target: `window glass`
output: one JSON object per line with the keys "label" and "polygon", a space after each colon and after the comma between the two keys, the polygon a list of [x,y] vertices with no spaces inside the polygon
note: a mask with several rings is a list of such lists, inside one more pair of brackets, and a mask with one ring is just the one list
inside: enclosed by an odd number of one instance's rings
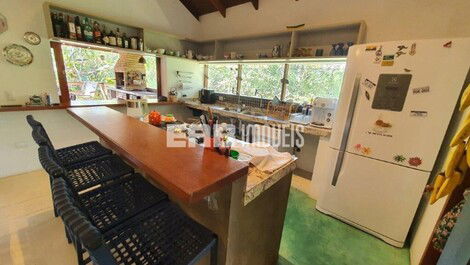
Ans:
{"label": "window glass", "polygon": [[147,88],[154,89],[156,90],[158,86],[157,85],[157,58],[154,56],[144,56],[145,61],[146,75],[146,82]]}
{"label": "window glass", "polygon": [[321,97],[338,98],[341,88],[346,62],[313,62],[311,63],[303,63],[289,64],[289,70],[288,77],[289,83],[287,88],[285,100],[292,100],[297,103],[311,102],[311,100],[317,97]]}
{"label": "window glass", "polygon": [[275,96],[280,97],[281,91],[281,79],[283,78],[284,70],[284,64],[274,63],[267,63],[263,64],[259,63],[255,63],[251,64],[243,64],[242,69],[241,95],[255,97],[270,99],[274,98]]}
{"label": "window glass", "polygon": [[237,82],[238,69],[238,65],[234,64],[208,64],[208,88],[213,89],[218,92],[232,94],[236,94]]}
{"label": "window glass", "polygon": [[71,46],[63,45],[62,50],[68,86],[72,104],[75,101],[91,101],[109,100],[111,99],[108,91],[108,87],[114,88],[116,85],[114,67],[119,58],[119,54],[114,52],[110,52],[98,50],[82,48]]}

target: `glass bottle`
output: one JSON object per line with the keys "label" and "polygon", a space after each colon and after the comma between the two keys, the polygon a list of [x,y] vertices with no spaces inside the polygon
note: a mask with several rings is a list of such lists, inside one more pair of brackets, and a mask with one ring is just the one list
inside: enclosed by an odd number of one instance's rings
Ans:
{"label": "glass bottle", "polygon": [[68,38],[71,39],[77,39],[76,31],[75,26],[75,24],[71,16],[67,15],[67,20]]}
{"label": "glass bottle", "polygon": [[109,36],[109,42],[110,46],[116,46],[117,44],[116,36],[111,29]]}
{"label": "glass bottle", "polygon": [[85,18],[84,23],[84,39],[89,42],[93,42],[93,31],[92,27],[88,18]]}
{"label": "glass bottle", "polygon": [[102,35],[99,24],[96,20],[93,25],[93,32],[94,42],[98,44],[102,44]]}
{"label": "glass bottle", "polygon": [[102,37],[102,41],[104,45],[109,45],[109,38],[107,33],[106,32],[106,28],[103,24]]}
{"label": "glass bottle", "polygon": [[129,48],[129,39],[126,35],[126,33],[123,33],[123,48]]}
{"label": "glass bottle", "polygon": [[59,13],[58,17],[57,22],[59,28],[58,31],[58,37],[67,37],[67,28],[65,24],[64,17],[62,13]]}
{"label": "glass bottle", "polygon": [[82,29],[79,16],[75,16],[74,23],[75,23],[76,37],[77,40],[83,40],[83,36]]}
{"label": "glass bottle", "polygon": [[116,30],[116,42],[118,47],[122,47],[123,45],[123,40],[121,35],[120,30],[118,27]]}

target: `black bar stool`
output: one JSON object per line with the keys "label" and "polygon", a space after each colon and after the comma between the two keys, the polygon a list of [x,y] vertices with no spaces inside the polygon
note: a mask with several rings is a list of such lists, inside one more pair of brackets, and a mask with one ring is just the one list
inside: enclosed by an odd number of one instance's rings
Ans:
{"label": "black bar stool", "polygon": [[38,145],[48,145],[52,149],[60,164],[64,166],[70,165],[105,155],[111,154],[112,151],[102,146],[99,142],[95,141],[88,142],[63,148],[56,150],[53,145],[45,129],[42,124],[34,119],[32,115],[27,115],[26,119],[28,123],[31,127],[33,131],[33,138]]}
{"label": "black bar stool", "polygon": [[84,247],[89,256],[81,260],[79,255],[79,265],[87,264],[91,262],[100,265],[134,264],[161,265],[166,264],[171,265],[196,264],[201,258],[210,253],[212,265],[217,264],[217,237],[210,231],[185,215],[177,206],[166,200],[159,203],[103,232],[92,223],[80,209],[64,189],[64,182],[59,178],[53,180],[53,192],[55,204],[67,230],[78,251]]}
{"label": "black bar stool", "polygon": [[[40,162],[45,171],[49,174],[50,184],[52,185],[53,179],[61,177],[65,179],[70,186],[71,189],[77,194],[85,190],[92,188],[96,186],[105,184],[123,176],[130,174],[134,172],[133,168],[128,165],[115,155],[111,155],[105,156],[84,162],[80,164],[76,164],[65,168],[56,163],[52,154],[48,146],[44,145],[39,147],[38,154]],[[54,214],[57,218],[58,214],[54,206]]]}
{"label": "black bar stool", "polygon": [[[69,189],[65,181],[61,178],[57,178],[52,187],[53,195],[54,205],[63,205],[65,200],[73,200],[74,204],[102,234],[115,226],[144,211],[150,207],[168,199],[167,195],[149,183],[139,174],[134,174],[118,180],[109,185],[100,187],[88,192],[82,194],[76,195]],[[78,262],[80,264],[87,264],[89,261],[85,251],[77,241],[77,238],[71,235],[70,228],[66,228],[66,233],[68,241],[74,243],[76,249]],[[59,212],[64,210],[58,208]]]}

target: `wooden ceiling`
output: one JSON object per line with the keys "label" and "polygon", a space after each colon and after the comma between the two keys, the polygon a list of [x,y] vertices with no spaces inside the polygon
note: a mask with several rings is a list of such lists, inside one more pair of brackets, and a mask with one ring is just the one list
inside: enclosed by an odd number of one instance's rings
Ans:
{"label": "wooden ceiling", "polygon": [[226,9],[235,6],[250,2],[257,11],[259,7],[259,0],[179,0],[191,13],[195,18],[199,20],[199,17],[205,14],[215,12],[219,12],[224,17],[226,17]]}

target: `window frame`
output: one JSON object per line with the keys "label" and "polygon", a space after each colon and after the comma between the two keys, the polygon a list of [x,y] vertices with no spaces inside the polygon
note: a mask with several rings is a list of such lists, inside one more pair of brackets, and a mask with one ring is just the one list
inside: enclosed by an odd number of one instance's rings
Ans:
{"label": "window frame", "polygon": [[[70,95],[66,73],[65,64],[63,56],[62,45],[64,45],[87,49],[97,50],[101,51],[110,52],[110,49],[103,48],[92,46],[94,47],[85,47],[82,45],[71,43],[64,44],[60,42],[50,41],[50,47],[52,48],[54,56],[52,58],[55,62],[56,69],[59,86],[59,101],[61,106],[69,107],[72,106],[71,102]],[[162,77],[161,73],[162,69],[162,61],[160,57],[156,56],[156,70],[157,74],[156,78],[157,84],[157,94],[159,97],[162,96]],[[103,104],[98,102],[92,105],[110,105],[108,104]]]}
{"label": "window frame", "polygon": [[[284,73],[282,79],[280,79],[281,93],[279,96],[281,101],[284,101],[287,94],[289,80],[288,80],[290,64],[309,63],[321,62],[326,63],[335,63],[342,62],[347,63],[347,58],[342,57],[340,58],[323,58],[320,57],[316,58],[299,58],[281,59],[259,60],[239,60],[235,61],[231,60],[221,61],[216,61],[206,62],[204,65],[204,88],[208,88],[209,81],[208,71],[209,65],[214,64],[238,64],[237,89],[237,93],[233,95],[240,95],[242,85],[241,84],[243,81],[243,65],[247,64],[268,63],[280,63],[284,64]],[[297,103],[302,103],[300,102],[294,102]]]}

